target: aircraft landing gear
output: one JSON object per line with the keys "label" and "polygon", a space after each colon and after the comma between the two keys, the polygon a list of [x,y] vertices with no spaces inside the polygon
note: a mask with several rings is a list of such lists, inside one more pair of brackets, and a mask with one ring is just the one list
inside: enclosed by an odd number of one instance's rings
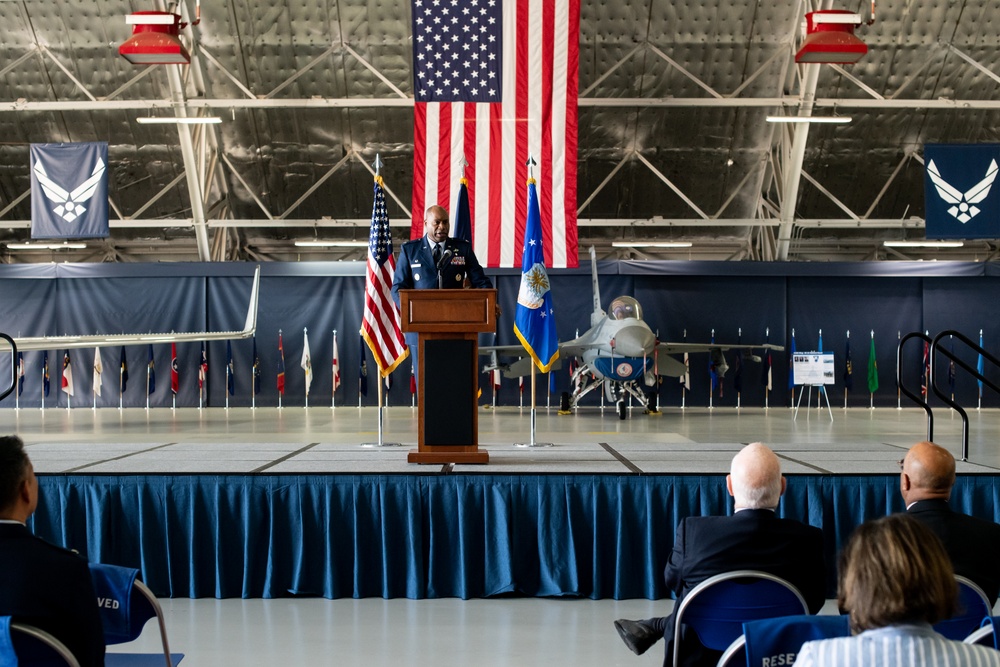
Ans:
{"label": "aircraft landing gear", "polygon": [[560,405],[559,412],[567,414],[570,413],[570,394],[567,392],[562,392],[560,398]]}
{"label": "aircraft landing gear", "polygon": [[616,406],[618,416],[620,420],[625,420],[627,415],[626,406],[624,396],[618,399]]}

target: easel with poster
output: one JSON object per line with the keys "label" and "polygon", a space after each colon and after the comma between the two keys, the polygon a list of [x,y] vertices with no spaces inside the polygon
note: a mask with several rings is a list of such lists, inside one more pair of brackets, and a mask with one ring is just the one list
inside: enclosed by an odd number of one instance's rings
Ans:
{"label": "easel with poster", "polygon": [[[809,352],[795,352],[792,357],[792,363],[795,385],[809,388],[809,396],[807,400],[807,406],[811,404],[811,395],[813,387],[818,388],[819,393],[825,400],[831,421],[834,421],[832,410],[826,390],[825,385],[835,383],[834,352],[807,351]],[[798,399],[793,416],[793,421],[796,420],[803,393],[800,388]]]}

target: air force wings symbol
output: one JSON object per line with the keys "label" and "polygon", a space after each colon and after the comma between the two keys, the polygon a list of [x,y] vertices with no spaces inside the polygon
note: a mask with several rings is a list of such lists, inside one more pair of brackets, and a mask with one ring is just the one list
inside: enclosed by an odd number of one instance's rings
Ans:
{"label": "air force wings symbol", "polygon": [[928,174],[938,194],[944,201],[953,205],[947,212],[964,224],[982,211],[975,204],[981,203],[989,194],[993,183],[998,173],[998,166],[995,158],[990,163],[984,178],[967,191],[963,193],[944,180],[933,160],[929,162],[927,168]]}
{"label": "air force wings symbol", "polygon": [[82,204],[90,200],[97,190],[105,171],[106,167],[102,159],[98,159],[90,177],[75,189],[69,192],[48,177],[43,165],[40,161],[35,163],[34,170],[37,179],[44,193],[49,200],[57,205],[51,210],[67,222],[72,222],[87,210]]}

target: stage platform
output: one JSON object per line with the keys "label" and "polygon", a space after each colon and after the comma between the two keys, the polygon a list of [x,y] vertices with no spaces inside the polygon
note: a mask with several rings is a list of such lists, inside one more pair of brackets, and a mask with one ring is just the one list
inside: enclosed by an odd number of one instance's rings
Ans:
{"label": "stage platform", "polygon": [[[926,437],[926,415],[918,408],[832,408],[832,418],[826,408],[801,408],[795,418],[792,408],[663,408],[660,415],[646,415],[636,408],[627,420],[619,420],[613,409],[583,408],[571,415],[559,415],[556,409],[538,408],[536,416],[536,443],[552,443],[552,447],[524,448],[514,444],[530,442],[529,410],[512,407],[479,409],[480,446],[491,454],[489,465],[426,466],[406,463],[406,451],[416,447],[417,412],[409,406],[384,409],[382,442],[400,446],[367,447],[362,444],[378,443],[378,412],[376,408],[322,407],[169,409],[59,408],[0,411],[6,431],[18,433],[26,442],[37,472],[49,474],[433,474],[443,472],[499,474],[726,474],[732,455],[745,443],[759,440],[768,444],[782,457],[785,474],[898,474],[897,462],[909,446]],[[1000,410],[970,410],[970,462],[959,464],[959,472],[994,474],[1000,470]],[[961,422],[957,414],[938,409],[935,422],[935,440],[961,459]]]}
{"label": "stage platform", "polygon": [[[378,441],[378,414],[375,408],[286,406],[282,409],[63,409],[3,411],[9,429],[25,438],[43,491],[30,527],[45,539],[80,551],[92,560],[141,568],[146,583],[161,597],[477,598],[503,596],[660,599],[668,596],[661,579],[676,524],[684,517],[732,512],[724,481],[732,457],[745,443],[760,440],[770,444],[782,459],[789,484],[778,513],[821,527],[824,533],[828,595],[834,595],[834,559],[844,541],[861,521],[902,510],[897,463],[910,445],[925,438],[926,420],[918,409],[833,410],[774,408],[664,409],[661,415],[633,414],[621,421],[612,409],[587,408],[571,416],[540,408],[535,441],[553,446],[529,448],[514,445],[530,441],[528,410],[480,408],[480,445],[490,453],[489,465],[422,466],[405,462],[408,450],[415,446],[416,412],[409,407],[391,407],[384,413],[383,440],[400,446],[366,447]],[[957,510],[1000,522],[1000,410],[972,411],[970,461],[961,463],[952,503]],[[947,415],[937,419],[934,438],[960,458],[961,422]]]}

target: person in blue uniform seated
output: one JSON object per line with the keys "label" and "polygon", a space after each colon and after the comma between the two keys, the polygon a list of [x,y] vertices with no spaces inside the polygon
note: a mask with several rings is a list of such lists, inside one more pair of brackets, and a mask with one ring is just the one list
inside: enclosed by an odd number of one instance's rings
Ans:
{"label": "person in blue uniform seated", "polygon": [[[734,500],[734,514],[730,516],[689,517],[681,520],[677,527],[673,546],[664,574],[666,586],[676,595],[675,610],[691,589],[712,576],[737,570],[758,570],[780,577],[795,586],[805,599],[811,613],[817,613],[825,602],[825,570],[822,532],[819,528],[777,516],[776,511],[786,485],[777,455],[763,443],[753,443],[743,448],[732,460],[730,473],[726,479],[727,490]],[[642,654],[660,639],[666,639],[664,666],[670,667],[673,657],[674,615],[637,621],[625,619],[615,620],[615,627],[625,644],[636,654]],[[688,666],[715,665],[722,653],[702,646],[695,634],[682,628],[681,664]]]}
{"label": "person in blue uniform seated", "polygon": [[[950,452],[936,444],[924,441],[912,446],[901,463],[900,491],[906,505],[906,513],[930,528],[942,542],[956,574],[966,577],[978,585],[988,597],[991,606],[995,604],[1000,590],[1000,567],[996,556],[1000,553],[1000,525],[952,510],[949,501],[956,478],[955,460]],[[988,510],[994,512],[991,505]]]}
{"label": "person in blue uniform seated", "polygon": [[87,562],[76,553],[48,543],[32,534],[24,524],[37,507],[39,490],[37,480],[21,439],[16,436],[0,436],[0,614],[48,632],[61,641],[75,656],[82,667],[97,667],[104,665],[105,645],[99,609]]}
{"label": "person in blue uniform seated", "polygon": [[[396,305],[400,305],[399,289],[435,289],[439,287],[439,269],[441,278],[441,287],[449,289],[463,288],[467,282],[472,288],[492,288],[492,283],[486,275],[469,242],[449,237],[450,225],[447,211],[442,206],[434,205],[425,210],[425,235],[419,239],[402,244],[396,266],[391,292]],[[414,369],[417,369],[417,334],[406,333],[405,338],[413,359]]]}
{"label": "person in blue uniform seated", "polygon": [[805,642],[793,663],[797,667],[827,666],[832,667],[1000,667],[1000,653],[992,648],[949,640],[935,632],[931,625],[953,615],[958,603],[958,592],[949,558],[940,541],[928,527],[909,515],[900,513],[862,524],[856,529],[841,553],[838,565],[838,606],[848,613],[853,636]]}

